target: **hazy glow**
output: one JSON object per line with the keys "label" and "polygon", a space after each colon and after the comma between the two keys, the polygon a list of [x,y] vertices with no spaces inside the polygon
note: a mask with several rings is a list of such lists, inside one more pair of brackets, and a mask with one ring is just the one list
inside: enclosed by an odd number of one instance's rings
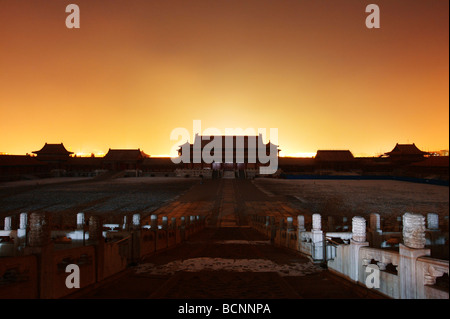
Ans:
{"label": "hazy glow", "polygon": [[81,13],[81,29],[71,31],[65,27],[65,2],[54,0],[1,0],[0,5],[0,115],[0,152],[23,154],[38,150],[46,143],[61,143],[77,154],[106,154],[109,148],[139,148],[149,155],[171,153],[170,131],[179,126],[192,130],[192,120],[200,119],[203,127],[230,128],[278,128],[280,150],[285,154],[314,154],[319,149],[350,149],[354,155],[374,155],[389,151],[398,143],[414,143],[425,151],[449,149],[449,41],[448,0],[377,0],[381,13],[381,30],[369,30],[365,26],[367,0],[198,0],[194,1],[176,0],[77,0]]}

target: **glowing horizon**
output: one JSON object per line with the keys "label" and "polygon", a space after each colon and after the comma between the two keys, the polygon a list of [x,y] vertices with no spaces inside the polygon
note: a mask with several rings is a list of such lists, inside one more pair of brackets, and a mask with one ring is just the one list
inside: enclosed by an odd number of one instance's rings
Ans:
{"label": "glowing horizon", "polygon": [[202,119],[203,127],[232,128],[278,128],[280,149],[283,155],[312,154],[321,149],[348,149],[356,156],[376,156],[392,150],[396,143],[404,144],[413,143],[423,151],[449,150],[449,50],[448,1],[427,0],[376,0],[381,10],[381,30],[368,30],[364,24],[366,3],[359,0],[307,1],[299,0],[199,0],[192,2],[177,0],[116,0],[77,0],[81,13],[81,29],[72,31],[65,27],[65,4],[55,0],[5,0],[0,2],[0,36],[4,50],[0,50],[0,108],[2,119],[0,127],[0,152],[20,155],[39,150],[46,143],[64,143],[65,147],[76,154],[106,154],[109,148],[139,148],[152,157],[161,157],[154,154],[170,154],[174,142],[170,140],[170,132],[177,127],[192,128],[193,119]]}

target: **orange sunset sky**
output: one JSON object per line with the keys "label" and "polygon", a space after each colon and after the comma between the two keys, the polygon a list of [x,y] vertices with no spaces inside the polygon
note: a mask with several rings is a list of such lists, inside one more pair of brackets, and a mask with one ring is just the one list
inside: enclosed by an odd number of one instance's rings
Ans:
{"label": "orange sunset sky", "polygon": [[[0,153],[23,154],[40,149],[44,143],[63,143],[70,150],[78,154],[105,153],[111,148],[140,148],[152,156],[169,154],[174,142],[169,139],[173,128],[183,127],[192,132],[193,120],[202,120],[202,128],[278,128],[278,141],[284,155],[314,154],[318,149],[349,149],[357,156],[371,156],[390,151],[398,143],[414,143],[424,151],[449,149],[449,2],[445,0],[100,0],[0,0]],[[381,29],[367,29],[365,7],[371,3],[377,3],[381,10]],[[67,29],[65,6],[77,3],[81,11],[81,29]]]}

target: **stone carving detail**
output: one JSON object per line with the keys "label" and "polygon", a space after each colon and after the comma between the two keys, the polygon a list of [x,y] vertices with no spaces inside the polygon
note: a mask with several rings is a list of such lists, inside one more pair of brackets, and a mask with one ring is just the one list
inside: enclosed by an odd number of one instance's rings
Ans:
{"label": "stone carving detail", "polygon": [[365,242],[366,240],[366,222],[364,218],[360,216],[356,216],[352,218],[352,239],[357,242]]}
{"label": "stone carving detail", "polygon": [[419,249],[424,248],[426,242],[425,233],[425,217],[419,214],[405,213],[403,216],[403,237],[404,245],[411,248],[415,248]]}
{"label": "stone carving detail", "polygon": [[445,269],[441,267],[436,267],[432,265],[426,265],[425,263],[424,268],[424,284],[427,285],[434,285],[436,282],[436,278],[444,275],[444,273],[448,273],[449,272],[448,268]]}

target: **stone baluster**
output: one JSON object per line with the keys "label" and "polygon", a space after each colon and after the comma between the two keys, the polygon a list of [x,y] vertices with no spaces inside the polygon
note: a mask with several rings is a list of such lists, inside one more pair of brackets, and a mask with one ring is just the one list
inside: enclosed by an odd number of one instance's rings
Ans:
{"label": "stone baluster", "polygon": [[430,250],[424,248],[426,243],[425,234],[425,217],[419,214],[405,213],[403,216],[403,244],[399,244],[399,258],[400,256],[398,271],[400,286],[400,299],[413,299],[417,298],[417,283],[416,272],[417,258],[430,255]]}
{"label": "stone baluster", "polygon": [[[352,239],[350,240],[349,253],[349,275],[352,280],[357,281],[359,280],[360,262],[359,256],[361,247],[368,246],[369,244],[366,240],[366,221],[363,217],[359,216],[352,217]],[[361,260],[361,264],[366,264],[367,261]]]}
{"label": "stone baluster", "polygon": [[352,239],[356,242],[365,242],[366,240],[366,222],[364,218],[360,216],[356,216],[352,218]]}
{"label": "stone baluster", "polygon": [[321,229],[321,215],[319,214],[313,214],[312,217],[312,228],[313,232],[315,230],[320,231]]}
{"label": "stone baluster", "polygon": [[77,220],[77,230],[82,230],[84,229],[85,221],[85,214],[82,212],[78,212],[76,216]]}
{"label": "stone baluster", "polygon": [[158,229],[158,216],[153,214],[152,214],[150,218],[151,218],[151,228],[153,231],[157,231]]}
{"label": "stone baluster", "polygon": [[323,232],[321,229],[321,215],[319,214],[313,214],[312,217],[312,225],[311,238],[313,245],[314,249],[313,250],[313,256],[312,256],[314,260],[323,260],[324,257],[323,252],[323,245],[324,243]]}
{"label": "stone baluster", "polygon": [[162,219],[162,229],[164,230],[168,230],[168,218],[167,216],[163,216]]}
{"label": "stone baluster", "polygon": [[28,214],[26,213],[21,213],[19,219],[19,228],[17,231],[17,235],[19,239],[19,244],[23,244],[26,242],[26,238],[28,219]]}
{"label": "stone baluster", "polygon": [[298,215],[297,217],[297,221],[298,227],[297,225],[298,232],[301,232],[306,231],[305,224],[305,219],[303,215]]}
{"label": "stone baluster", "polygon": [[404,245],[410,248],[415,248],[420,249],[425,247],[426,240],[425,237],[425,219],[423,215],[417,214],[405,213],[403,216],[403,239]]}
{"label": "stone baluster", "polygon": [[28,214],[26,213],[21,213],[20,216],[20,222],[19,229],[24,230],[26,230],[28,221]]}
{"label": "stone baluster", "polygon": [[141,226],[141,218],[140,214],[136,213],[137,214],[133,214],[132,220],[132,224],[134,229],[139,230]]}
{"label": "stone baluster", "polygon": [[127,229],[127,216],[125,215],[124,214],[123,219],[122,229],[125,230]]}
{"label": "stone baluster", "polygon": [[9,215],[8,217],[5,217],[4,222],[4,230],[7,231],[11,231],[12,229],[12,219]]}

